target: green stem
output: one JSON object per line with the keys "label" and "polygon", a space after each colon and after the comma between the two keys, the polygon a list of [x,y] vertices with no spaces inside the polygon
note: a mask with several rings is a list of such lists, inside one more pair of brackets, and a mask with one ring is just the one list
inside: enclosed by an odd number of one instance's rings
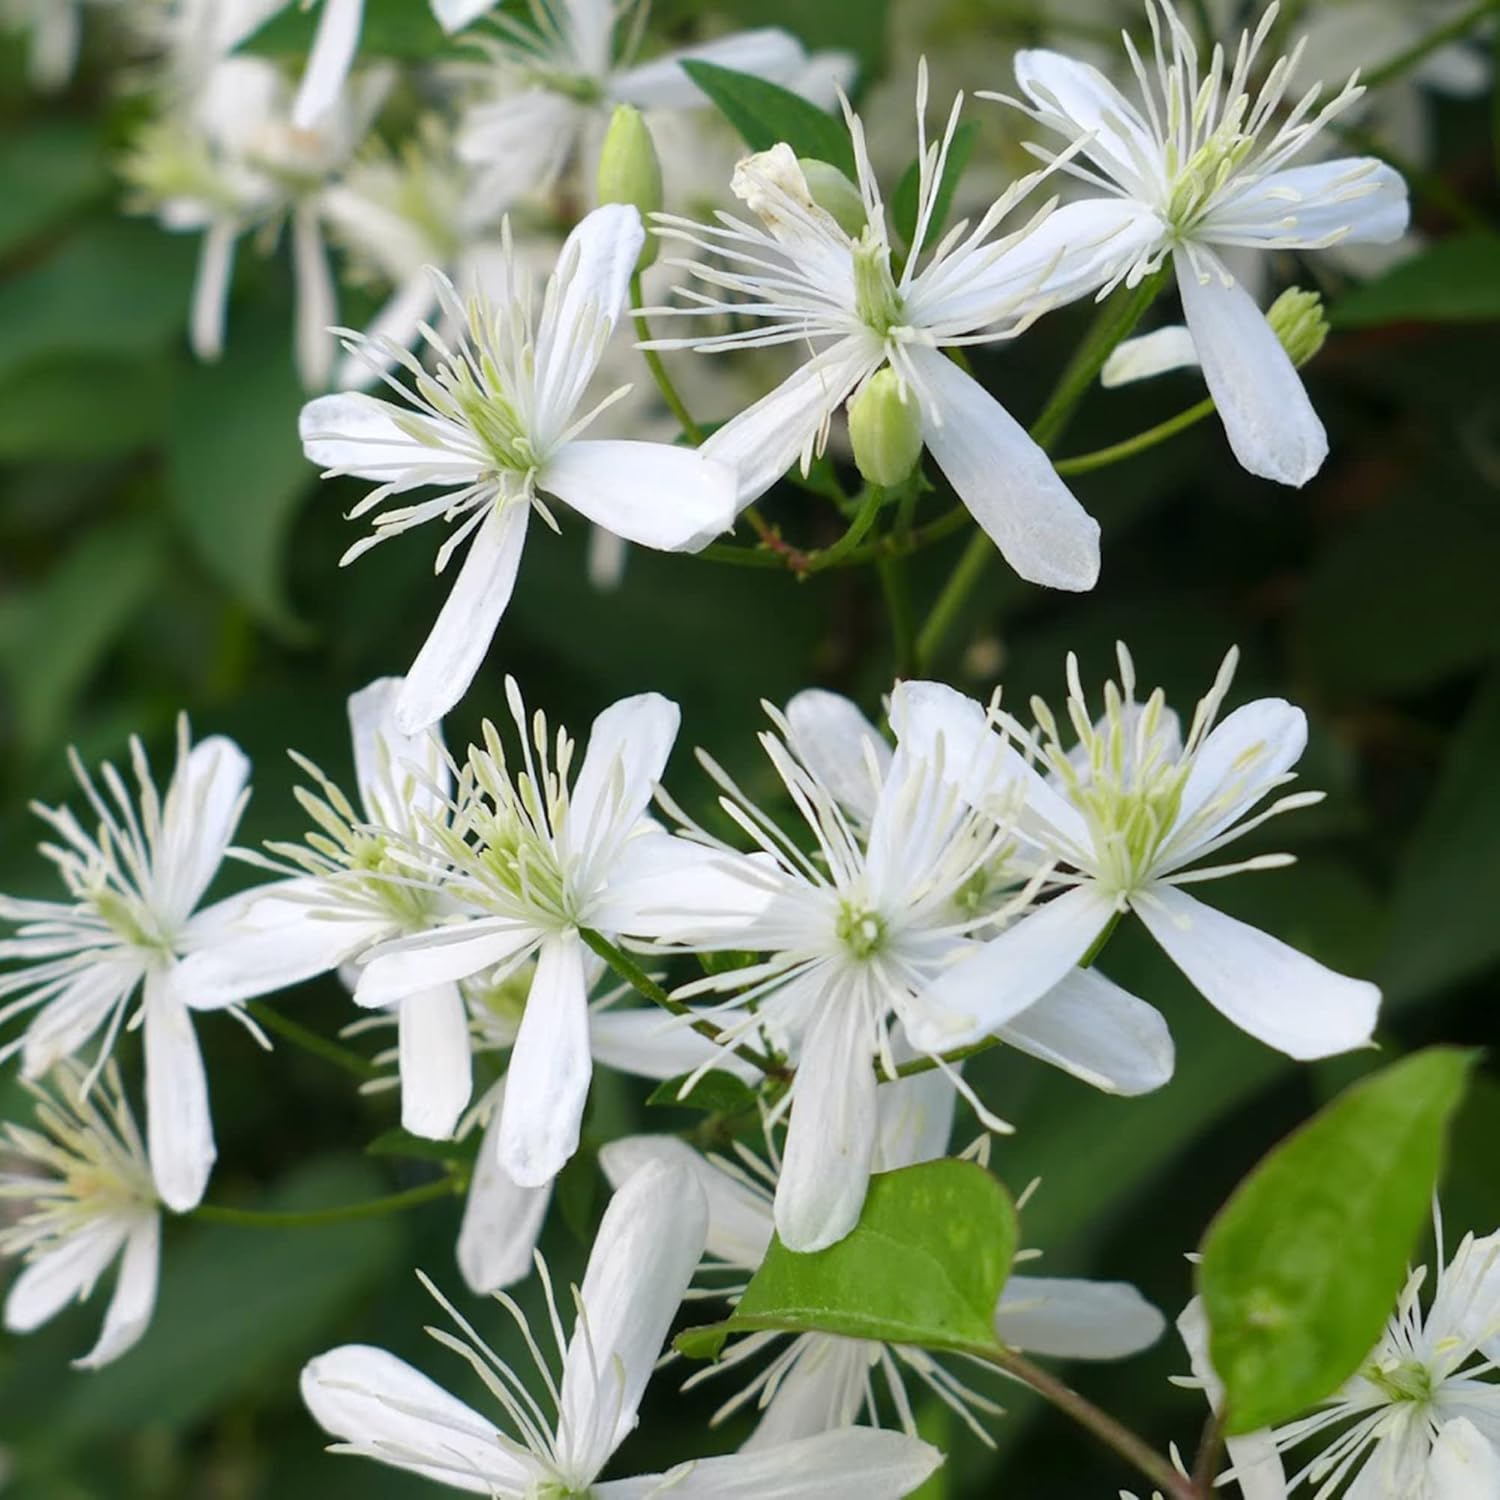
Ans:
{"label": "green stem", "polygon": [[[1049,450],[1059,438],[1112,351],[1130,334],[1163,286],[1167,273],[1165,266],[1133,288],[1120,288],[1100,309],[1093,324],[1060,375],[1052,393],[1029,433],[1045,451]],[[916,661],[919,672],[930,667],[984,573],[995,549],[982,529],[973,536],[924,623],[917,642]]]}
{"label": "green stem", "polygon": [[1193,1480],[1203,1495],[1213,1495],[1215,1474],[1224,1452],[1224,1428],[1221,1414],[1212,1411],[1205,1424],[1193,1470]]}
{"label": "green stem", "polygon": [[895,678],[910,676],[915,658],[915,628],[905,558],[892,557],[878,560],[877,570],[891,628]]}
{"label": "green stem", "polygon": [[1196,1483],[1178,1472],[1169,1460],[1154,1449],[1136,1434],[1047,1371],[1037,1366],[1016,1351],[984,1352],[980,1357],[1029,1387],[1131,1464],[1172,1500],[1202,1500],[1205,1494]]}
{"label": "green stem", "polygon": [[267,1031],[363,1081],[381,1076],[381,1070],[360,1054],[331,1041],[297,1022],[282,1015],[258,1000],[245,1007],[250,1018]]}
{"label": "green stem", "polygon": [[1446,43],[1465,35],[1500,4],[1500,0],[1478,0],[1474,4],[1447,23],[1363,75],[1360,80],[1367,89],[1376,89],[1400,76]]}
{"label": "green stem", "polygon": [[879,486],[869,485],[859,500],[858,508],[844,535],[827,548],[808,556],[819,559],[819,569],[840,566],[843,559],[856,549],[876,520],[884,500],[884,493]]}
{"label": "green stem", "polygon": [[[695,446],[700,446],[704,439],[703,430],[691,415],[667,371],[658,351],[651,349],[641,349],[641,353],[666,404],[678,422],[685,437]],[[640,273],[632,275],[630,286],[630,303],[640,341],[648,341],[652,335],[649,324],[642,310],[643,298]]]}
{"label": "green stem", "polygon": [[[956,1065],[972,1057],[988,1051],[1001,1044],[1000,1037],[987,1036],[971,1044],[940,1055],[941,1063]],[[896,1070],[896,1078],[906,1078],[936,1069],[939,1064],[939,1057],[927,1056],[899,1065]],[[882,1080],[887,1075],[881,1073]]]}
{"label": "green stem", "polygon": [[242,1209],[205,1203],[190,1212],[189,1217],[205,1221],[261,1229],[278,1229],[312,1227],[384,1216],[403,1212],[407,1209],[455,1195],[462,1191],[464,1184],[456,1177],[446,1176],[427,1184],[383,1197],[326,1209],[296,1212]]}
{"label": "green stem", "polygon": [[1106,467],[1147,450],[1191,427],[1213,413],[1215,407],[1212,398],[1206,398],[1173,417],[1128,439],[1088,453],[1057,461],[1055,468],[1059,474],[1068,475],[1083,473]]}
{"label": "green stem", "polygon": [[[689,1006],[673,997],[626,953],[595,931],[581,928],[579,932],[582,939],[614,972],[644,998],[677,1016],[691,1019],[691,1029],[721,1047],[726,1046],[722,1031],[711,1022],[696,1014]],[[785,1079],[790,1076],[789,1070],[777,1060],[743,1044],[736,1044],[730,1049],[737,1056],[770,1077]]]}

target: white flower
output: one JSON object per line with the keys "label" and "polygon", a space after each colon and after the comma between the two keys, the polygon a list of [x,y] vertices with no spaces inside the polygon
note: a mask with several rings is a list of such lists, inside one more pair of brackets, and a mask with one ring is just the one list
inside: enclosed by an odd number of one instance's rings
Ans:
{"label": "white flower", "polygon": [[1258,92],[1251,94],[1250,75],[1278,11],[1269,5],[1254,33],[1244,33],[1231,65],[1217,46],[1204,74],[1190,32],[1167,0],[1146,0],[1154,45],[1153,70],[1123,38],[1141,90],[1139,109],[1096,69],[1051,51],[1026,49],[1015,57],[1016,79],[1030,103],[1019,106],[1080,149],[1078,158],[1063,167],[1107,196],[1087,201],[1114,235],[1109,279],[1135,284],[1171,256],[1188,328],[1236,458],[1251,473],[1289,485],[1302,485],[1317,472],[1327,454],[1327,437],[1290,358],[1222,257],[1225,250],[1320,249],[1337,243],[1394,241],[1404,233],[1409,215],[1405,185],[1399,174],[1375,158],[1344,158],[1291,166],[1329,122],[1362,94],[1353,81],[1319,108],[1323,86],[1316,85],[1280,117],[1301,49],[1271,65]]}
{"label": "white flower", "polygon": [[[939,974],[958,971],[983,949],[977,940],[1027,903],[1025,891],[988,898],[1013,844],[1006,810],[969,806],[956,778],[985,771],[965,761],[971,750],[1000,767],[999,745],[987,746],[982,709],[961,735],[935,730],[928,702],[962,697],[935,683],[902,683],[892,693],[891,716],[900,747],[894,755],[848,701],[823,693],[800,694],[783,717],[767,707],[781,735],[762,734],[761,742],[814,838],[812,856],[753,805],[706,756],[703,762],[724,788],[723,809],[759,847],[751,858],[723,850],[721,877],[710,905],[697,872],[688,872],[648,916],[653,936],[701,951],[748,950],[766,955],[761,962],[688,983],[677,995],[726,994],[715,1015],[731,1041],[761,1032],[798,1051],[785,1158],[776,1193],[776,1229],[791,1248],[808,1252],[835,1243],[853,1227],[863,1203],[876,1140],[877,1065],[893,1076],[902,1036],[930,1054],[947,1049],[955,1017],[930,1007],[924,997]],[[1164,1021],[1154,1010],[1097,975],[1059,976],[1055,996],[1003,1039],[1112,1091],[1138,1094],[1170,1077],[1172,1058]]]}
{"label": "white flower", "polygon": [[579,409],[621,310],[644,237],[635,208],[607,204],[588,215],[569,236],[536,317],[528,278],[507,251],[504,296],[496,306],[480,295],[463,311],[446,281],[438,280],[443,307],[463,332],[452,349],[429,333],[440,360],[433,374],[387,339],[375,345],[378,356],[398,360],[412,377],[409,390],[391,382],[407,403],[400,406],[358,393],[323,397],[304,407],[300,423],[305,452],[330,475],[353,474],[379,483],[351,512],[357,517],[417,488],[435,487],[436,496],[378,512],[373,534],[345,553],[346,563],[381,540],[431,520],[461,520],[437,554],[439,571],[465,541],[470,546],[451,593],[409,673],[397,707],[397,725],[410,734],[434,722],[462,697],[479,668],[514,584],[532,508],[554,524],[539,495],[551,495],[624,538],[664,550],[695,549],[733,521],[734,475],[695,452],[662,444],[578,438],[600,409]]}
{"label": "white flower", "polygon": [[6,1123],[3,1142],[7,1156],[19,1158],[24,1169],[0,1172],[0,1198],[20,1205],[20,1215],[0,1231],[0,1255],[24,1257],[25,1264],[8,1291],[4,1309],[5,1326],[14,1333],[32,1332],[74,1300],[85,1301],[115,1258],[120,1260],[116,1283],[95,1348],[75,1365],[96,1370],[128,1351],[146,1330],[154,1308],[158,1282],[160,1215],[150,1167],[116,1070],[110,1064],[103,1084],[90,1088],[82,1067],[63,1061],[54,1071],[51,1090],[32,1084],[39,1130]]}
{"label": "white flower", "polygon": [[585,178],[590,184],[602,134],[617,103],[653,110],[690,109],[708,102],[680,65],[684,60],[699,60],[790,86],[799,82],[810,66],[807,54],[794,36],[776,27],[741,32],[635,64],[618,54],[635,50],[644,32],[648,0],[605,3],[601,0],[530,0],[530,17],[503,12],[493,18],[499,37],[477,39],[498,66],[498,96],[473,105],[463,116],[457,143],[460,156],[479,171],[476,188],[481,201],[495,210],[508,208],[525,194],[548,189],[572,159],[582,157]]}
{"label": "white flower", "polygon": [[256,229],[272,243],[284,222],[289,229],[297,294],[295,329],[298,368],[305,386],[315,390],[327,385],[335,347],[329,329],[336,318],[336,294],[323,239],[320,191],[348,162],[379,110],[394,76],[388,69],[371,69],[361,76],[347,98],[313,130],[296,128],[290,120],[288,89],[280,70],[263,58],[235,56],[214,64],[197,93],[139,131],[123,169],[141,205],[155,211],[165,229],[203,233],[193,297],[189,338],[199,359],[214,360],[222,354],[226,311],[236,244],[241,235]]}
{"label": "white flower", "polygon": [[[1347,1500],[1496,1500],[1500,1495],[1500,1385],[1493,1380],[1500,1341],[1500,1232],[1483,1238],[1466,1235],[1445,1270],[1440,1218],[1437,1223],[1436,1281],[1425,1316],[1420,1301],[1428,1270],[1423,1266],[1411,1274],[1384,1335],[1354,1376],[1312,1415],[1231,1441],[1232,1472],[1247,1500],[1278,1500],[1305,1488],[1318,1500],[1340,1494]],[[1208,1330],[1201,1303],[1193,1302],[1178,1322],[1198,1379],[1216,1405],[1223,1391],[1208,1362]],[[1321,1437],[1325,1446],[1287,1480],[1280,1455]]]}
{"label": "white flower", "polygon": [[117,6],[121,0],[0,0],[0,28],[29,32],[27,67],[29,81],[39,90],[50,92],[63,88],[73,76],[80,51],[86,3],[88,7]]}
{"label": "white flower", "polygon": [[1079,591],[1094,587],[1099,569],[1098,530],[1025,430],[943,350],[1014,337],[1047,308],[1097,287],[1091,216],[1071,208],[1035,219],[1020,234],[993,239],[997,225],[1039,178],[1020,181],[972,226],[957,225],[923,258],[962,99],[956,98],[941,140],[929,143],[925,134],[926,65],[918,77],[919,204],[914,242],[899,275],[894,272],[891,235],[858,117],[845,105],[865,223],[853,234],[816,201],[794,153],[785,143],[740,162],[732,189],[760,220],[759,226],[722,213],[714,225],[655,215],[658,232],[725,263],[685,262],[710,293],[684,292],[692,307],[656,310],[675,315],[730,314],[763,320],[727,333],[655,341],[656,347],[716,351],[781,344],[809,347],[812,356],[774,391],[715,431],[701,451],[737,467],[742,505],[758,497],[799,460],[805,468],[825,438],[833,412],[888,364],[919,411],[924,442],[958,495],[1018,574],[1036,583]]}
{"label": "white flower", "polygon": [[347,1345],[312,1360],[302,1374],[302,1395],[314,1417],[347,1451],[373,1458],[458,1489],[503,1500],[551,1500],[583,1494],[598,1500],[745,1500],[768,1495],[826,1500],[891,1500],[911,1492],[942,1461],[935,1449],[902,1435],[857,1429],[751,1456],[731,1455],[682,1464],[667,1474],[600,1482],[598,1476],[637,1421],[637,1409],[668,1330],[703,1249],[707,1209],[690,1172],[658,1166],[641,1173],[614,1196],[602,1220],[581,1289],[576,1290],[577,1320],[567,1345],[544,1266],[549,1322],[562,1370],[555,1376],[514,1302],[499,1298],[520,1325],[554,1416],[450,1306],[462,1338],[433,1333],[477,1372],[505,1414],[510,1432],[460,1402],[404,1362],[377,1348]]}
{"label": "white flower", "polygon": [[414,886],[425,880],[456,902],[460,911],[443,926],[379,946],[363,958],[355,999],[363,1006],[386,1006],[433,985],[475,978],[493,987],[534,957],[537,967],[515,1038],[498,1135],[498,1158],[510,1176],[524,1187],[548,1184],[575,1151],[592,1071],[588,993],[593,957],[579,933],[583,927],[614,935],[640,926],[639,903],[651,899],[657,882],[704,865],[704,850],[657,830],[644,815],[676,736],[680,714],[674,704],[654,693],[621,700],[596,718],[581,765],[573,777],[574,742],[560,729],[553,748],[542,715],[529,719],[514,680],[506,679],[506,696],[520,737],[521,765],[513,770],[494,725],[484,725],[484,748],[471,747],[450,806],[425,824],[430,842],[407,849],[408,878]]}
{"label": "white flower", "polygon": [[[986,1443],[992,1442],[973,1412],[999,1413],[1001,1409],[963,1384],[928,1353],[918,1348],[809,1332],[794,1338],[745,1388],[714,1415],[717,1423],[753,1399],[762,1415],[744,1450],[752,1451],[854,1424],[863,1416],[878,1426],[874,1376],[883,1377],[904,1431],[915,1437],[915,1423],[904,1378],[910,1372]],[[1011,1276],[994,1315],[997,1333],[1010,1347],[1071,1358],[1117,1359],[1146,1349],[1160,1337],[1165,1320],[1131,1285],[1074,1279]],[[738,1161],[702,1157],[676,1137],[643,1135],[613,1141],[601,1148],[600,1165],[616,1188],[653,1163],[678,1164],[695,1175],[709,1204],[706,1250],[711,1270],[752,1273],[760,1266],[774,1233],[771,1189],[776,1171],[741,1147]],[[874,1171],[887,1171],[941,1157],[946,1150],[956,1093],[948,1079],[934,1071],[881,1086]],[[778,1342],[782,1335],[761,1332],[744,1338],[725,1351],[718,1364],[690,1378],[689,1387],[739,1365]]]}
{"label": "white flower", "polygon": [[[131,739],[131,763],[138,785],[138,806],[120,774],[107,762],[100,771],[101,791],[74,754],[70,762],[98,826],[92,835],[67,807],[34,807],[58,838],[40,847],[67,886],[68,900],[55,902],[0,897],[0,918],[17,925],[15,937],[0,943],[0,957],[27,965],[0,978],[0,997],[15,996],[0,1009],[0,1025],[27,1010],[36,1011],[23,1036],[0,1050],[0,1057],[21,1051],[23,1075],[34,1079],[83,1048],[104,1027],[99,1057],[109,1055],[136,990],[144,991],[136,1021],[143,1021],[150,1156],[160,1198],[172,1209],[185,1212],[200,1201],[215,1155],[206,1077],[189,1010],[201,1002],[176,983],[181,958],[237,934],[264,891],[252,891],[203,908],[198,904],[219,868],[247,799],[248,762],[232,741],[216,736],[191,747],[185,718],[179,721],[177,764],[164,798],[158,794],[140,741]],[[240,985],[238,998],[266,992],[284,981],[273,975],[263,984]]]}
{"label": "white flower", "polygon": [[1181,889],[1192,882],[1290,863],[1289,854],[1263,855],[1228,865],[1194,866],[1274,816],[1321,800],[1318,792],[1285,794],[1257,813],[1257,803],[1287,783],[1307,741],[1303,712],[1281,698],[1255,700],[1214,723],[1230,684],[1238,653],[1230,651],[1209,694],[1200,702],[1185,740],[1159,689],[1143,704],[1135,702],[1134,665],[1122,644],[1118,648],[1120,684],[1106,684],[1104,716],[1092,724],[1074,656],[1068,657],[1068,717],[1078,744],[1065,750],[1057,721],[1039,699],[1032,702],[1039,729],[1034,736],[1007,715],[999,715],[1008,732],[1051,772],[1046,781],[1008,745],[1005,750],[1014,782],[1024,788],[1024,809],[1017,820],[1024,849],[1061,892],[993,940],[980,958],[939,978],[927,1002],[969,1017],[973,1036],[1016,1019],[1086,957],[1123,911],[1132,910],[1195,987],[1233,1023],[1278,1050],[1301,1060],[1333,1055],[1368,1043],[1381,995],[1374,985],[1336,973],[1269,935],[1203,904]]}

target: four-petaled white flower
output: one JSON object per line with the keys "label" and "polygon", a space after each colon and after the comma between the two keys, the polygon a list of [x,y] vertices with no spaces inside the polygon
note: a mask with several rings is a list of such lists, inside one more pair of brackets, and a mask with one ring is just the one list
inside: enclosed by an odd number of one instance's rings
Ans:
{"label": "four-petaled white flower", "polygon": [[693,451],[658,443],[578,438],[601,407],[579,412],[584,394],[622,310],[644,236],[635,208],[608,204],[589,214],[568,237],[536,317],[529,278],[507,250],[502,300],[495,304],[479,294],[462,310],[445,280],[437,283],[444,310],[462,332],[451,349],[434,332],[427,335],[439,359],[433,373],[389,340],[376,341],[377,355],[400,363],[412,379],[409,389],[390,381],[408,404],[400,406],[359,393],[325,396],[306,405],[300,418],[304,450],[331,475],[350,474],[379,483],[351,512],[359,517],[416,488],[435,487],[434,497],[378,511],[372,535],[348,550],[345,563],[390,536],[432,520],[460,521],[437,555],[439,571],[465,541],[469,549],[448,599],[407,677],[396,710],[398,727],[411,734],[435,722],[462,697],[476,674],[512,592],[532,507],[555,525],[540,496],[549,494],[625,539],[662,550],[695,550],[733,522],[735,485],[732,470]]}
{"label": "four-petaled white flower", "polygon": [[1062,168],[1107,195],[1078,205],[1095,216],[1097,241],[1112,265],[1108,282],[1137,283],[1171,256],[1188,328],[1235,457],[1252,474],[1299,487],[1317,472],[1327,454],[1327,436],[1293,364],[1250,294],[1227,267],[1223,252],[1317,249],[1340,243],[1396,241],[1406,230],[1409,214],[1405,182],[1378,158],[1342,158],[1292,166],[1326,125],[1364,92],[1353,82],[1320,106],[1320,84],[1282,113],[1301,49],[1275,62],[1254,94],[1249,79],[1279,9],[1270,4],[1253,34],[1243,33],[1231,65],[1218,45],[1204,73],[1191,34],[1168,0],[1145,0],[1154,44],[1153,68],[1142,60],[1127,33],[1123,40],[1141,88],[1138,108],[1095,68],[1048,50],[1022,50],[1015,59],[1016,81],[1030,104],[995,95],[1065,137],[1078,154]]}
{"label": "four-petaled white flower", "polygon": [[4,1309],[5,1327],[16,1334],[35,1330],[73,1301],[86,1299],[117,1256],[121,1265],[96,1347],[74,1364],[94,1370],[126,1353],[145,1332],[155,1305],[159,1267],[160,1211],[147,1157],[114,1065],[106,1065],[104,1081],[92,1085],[79,1064],[64,1060],[53,1070],[51,1090],[31,1083],[38,1129],[7,1123],[2,1145],[12,1161],[0,1175],[0,1199],[17,1205],[18,1215],[0,1230],[0,1255],[24,1257],[25,1263],[8,1291]]}
{"label": "four-petaled white flower", "polygon": [[[694,831],[720,854],[716,889],[705,893],[700,872],[689,870],[674,888],[663,880],[650,920],[654,936],[700,951],[747,950],[767,955],[760,963],[691,981],[677,996],[724,995],[714,1013],[731,1041],[763,1031],[798,1054],[785,1156],[776,1192],[776,1228],[788,1247],[807,1252],[835,1243],[853,1228],[864,1200],[876,1142],[877,1065],[892,1077],[904,1038],[935,1054],[947,1048],[955,1017],[929,1007],[925,997],[939,975],[958,971],[984,949],[979,939],[1027,904],[1025,889],[987,899],[1014,842],[1005,808],[972,807],[959,788],[967,745],[999,766],[980,732],[969,732],[964,747],[947,739],[929,704],[957,695],[938,684],[906,682],[892,694],[891,715],[899,746],[894,754],[848,701],[823,692],[799,695],[784,717],[766,705],[781,736],[764,732],[760,740],[815,841],[811,855],[753,805],[706,756],[703,762],[725,790],[722,807],[759,847],[753,856],[737,855]],[[1138,1093],[1160,1086],[1172,1073],[1172,1053],[1164,1021],[1154,1010],[1097,974],[1058,975],[1055,993],[1020,1025],[1000,1031],[1005,1040],[1113,1092]]]}
{"label": "four-petaled white flower", "polygon": [[474,38],[494,59],[495,97],[483,97],[465,111],[457,139],[458,154],[476,170],[476,191],[482,204],[497,211],[509,208],[528,193],[546,191],[575,159],[590,183],[605,129],[616,104],[654,110],[689,110],[709,102],[681,66],[683,61],[698,60],[794,88],[814,69],[798,39],[780,28],[757,28],[636,63],[628,56],[639,43],[649,0],[529,0],[530,17],[503,11],[493,19],[499,35]]}
{"label": "four-petaled white flower", "polygon": [[736,1454],[687,1462],[666,1474],[599,1482],[599,1474],[636,1423],[639,1402],[705,1244],[707,1209],[694,1175],[683,1168],[655,1165],[634,1176],[613,1198],[603,1217],[577,1299],[576,1325],[566,1344],[545,1266],[541,1264],[551,1330],[561,1362],[561,1376],[554,1375],[514,1302],[501,1294],[532,1350],[554,1417],[458,1314],[448,1308],[463,1337],[433,1333],[476,1370],[506,1414],[508,1433],[390,1353],[367,1346],[343,1346],[312,1360],[302,1374],[303,1397],[316,1420],[339,1441],[338,1450],[373,1458],[457,1489],[505,1500],[556,1500],[584,1494],[602,1500],[750,1500],[771,1494],[791,1500],[896,1500],[917,1487],[943,1460],[933,1448],[906,1435],[854,1428],[748,1455]]}
{"label": "four-petaled white flower", "polygon": [[[716,1423],[754,1399],[762,1416],[743,1450],[752,1451],[852,1425],[864,1417],[878,1426],[875,1375],[882,1376],[904,1431],[915,1437],[915,1422],[905,1382],[909,1372],[956,1413],[984,1443],[993,1443],[974,1413],[1000,1410],[921,1349],[809,1332],[793,1339],[746,1387],[715,1414]],[[1118,1359],[1155,1344],[1165,1326],[1162,1316],[1130,1284],[1015,1275],[1007,1281],[994,1317],[997,1334],[1012,1348],[1069,1358]],[[708,1204],[705,1272],[754,1273],[772,1241],[774,1169],[745,1149],[736,1160],[702,1157],[677,1137],[645,1135],[621,1138],[602,1147],[599,1163],[616,1188],[654,1163],[679,1164],[696,1176]],[[951,1130],[956,1092],[944,1075],[935,1071],[880,1086],[874,1171],[893,1170],[943,1156]],[[775,1333],[756,1333],[726,1349],[719,1364],[689,1378],[689,1387],[757,1356],[782,1338]],[[714,1276],[715,1290],[729,1290]]]}
{"label": "four-petaled white flower", "polygon": [[714,225],[656,214],[657,232],[712,257],[684,264],[711,292],[684,291],[692,306],[653,310],[664,315],[726,314],[763,320],[725,333],[653,341],[655,347],[717,351],[781,344],[809,347],[812,356],[776,389],[713,433],[701,451],[738,469],[742,505],[756,499],[799,460],[805,469],[838,407],[889,364],[918,411],[923,441],[961,499],[1015,570],[1030,582],[1085,591],[1098,581],[1099,532],[1039,447],[994,398],[943,351],[1014,337],[1050,307],[1093,290],[1099,283],[1092,220],[1072,207],[1037,216],[1022,232],[996,239],[995,229],[1040,176],[1019,181],[972,226],[958,225],[923,258],[942,197],[944,174],[963,98],[957,97],[940,141],[925,138],[926,64],[919,71],[917,110],[920,174],[916,226],[903,269],[896,272],[886,212],[866,149],[863,124],[845,102],[864,223],[846,226],[816,200],[793,150],[783,143],[739,163],[732,189],[761,222],[758,226],[722,213]]}
{"label": "four-petaled white flower", "polygon": [[1134,911],[1167,954],[1206,999],[1239,1027],[1288,1055],[1306,1061],[1368,1044],[1381,996],[1375,985],[1336,973],[1279,940],[1186,894],[1183,885],[1245,870],[1274,868],[1292,862],[1288,854],[1261,855],[1227,865],[1196,865],[1278,814],[1320,801],[1320,792],[1287,793],[1256,812],[1263,799],[1289,782],[1308,738],[1305,714],[1281,698],[1256,699],[1215,724],[1239,655],[1230,651],[1209,694],[1199,704],[1185,739],[1159,688],[1138,704],[1131,658],[1122,644],[1118,649],[1120,684],[1106,684],[1104,716],[1092,724],[1075,657],[1069,656],[1067,715],[1078,743],[1065,750],[1057,720],[1040,700],[1033,700],[1035,734],[1004,713],[996,719],[1050,774],[1046,779],[1008,743],[1002,750],[1024,802],[1016,823],[1021,854],[1062,890],[988,944],[983,956],[942,976],[927,995],[930,1004],[969,1018],[968,1038],[1019,1018],[1090,953],[1123,911]]}
{"label": "four-petaled white flower", "polygon": [[[98,826],[92,834],[67,807],[33,807],[58,837],[40,850],[55,865],[69,892],[63,903],[0,897],[0,918],[17,926],[15,936],[0,943],[0,958],[26,965],[0,978],[0,996],[16,996],[0,1009],[0,1024],[28,1010],[37,1011],[22,1036],[0,1050],[0,1058],[21,1052],[23,1075],[34,1079],[86,1046],[103,1027],[99,1056],[108,1056],[138,989],[145,1041],[147,1136],[158,1195],[173,1211],[186,1211],[200,1202],[215,1156],[206,1077],[190,1014],[198,999],[176,982],[182,957],[240,934],[262,892],[251,891],[204,908],[198,906],[225,855],[248,796],[248,761],[232,741],[215,736],[191,746],[186,719],[179,720],[176,767],[164,797],[157,792],[140,740],[131,739],[131,764],[139,787],[136,799],[112,764],[101,767],[99,788],[74,753],[70,762]],[[267,992],[283,982],[273,974],[266,982],[240,985],[237,999]]]}

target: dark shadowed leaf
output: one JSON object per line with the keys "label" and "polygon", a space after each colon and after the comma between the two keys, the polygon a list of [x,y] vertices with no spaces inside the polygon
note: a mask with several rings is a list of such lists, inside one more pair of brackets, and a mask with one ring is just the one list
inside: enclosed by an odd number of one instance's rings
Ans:
{"label": "dark shadowed leaf", "polygon": [[827,162],[852,175],[854,168],[852,148],[844,125],[802,97],[769,82],[701,61],[686,61],[681,66],[721,111],[753,151],[766,151],[780,142],[789,144],[797,156]]}
{"label": "dark shadowed leaf", "polygon": [[1347,294],[1332,310],[1331,319],[1336,327],[1364,327],[1401,321],[1453,322],[1500,319],[1500,238],[1484,231],[1449,238],[1402,262],[1382,276]]}

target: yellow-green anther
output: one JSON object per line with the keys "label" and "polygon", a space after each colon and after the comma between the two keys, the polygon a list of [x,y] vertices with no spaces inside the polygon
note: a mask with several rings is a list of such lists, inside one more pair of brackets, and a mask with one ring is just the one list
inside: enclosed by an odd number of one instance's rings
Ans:
{"label": "yellow-green anther", "polygon": [[799,158],[798,163],[813,201],[833,218],[842,230],[853,239],[863,234],[867,221],[865,203],[856,185],[837,167],[817,159]]}
{"label": "yellow-green anther", "polygon": [[1267,313],[1268,321],[1294,364],[1300,366],[1313,358],[1324,345],[1329,329],[1320,294],[1294,287],[1286,290],[1273,302]]}
{"label": "yellow-green anther", "polygon": [[[596,181],[597,200],[600,204],[621,203],[635,206],[644,218],[662,209],[664,198],[660,163],[642,113],[633,106],[622,104],[616,107],[603,143]],[[638,265],[641,270],[653,262],[657,253],[656,236],[648,234]]]}
{"label": "yellow-green anther", "polygon": [[888,365],[874,375],[848,405],[848,425],[856,463],[863,477],[872,484],[890,488],[907,479],[919,461],[923,446],[919,412],[915,399]]}

